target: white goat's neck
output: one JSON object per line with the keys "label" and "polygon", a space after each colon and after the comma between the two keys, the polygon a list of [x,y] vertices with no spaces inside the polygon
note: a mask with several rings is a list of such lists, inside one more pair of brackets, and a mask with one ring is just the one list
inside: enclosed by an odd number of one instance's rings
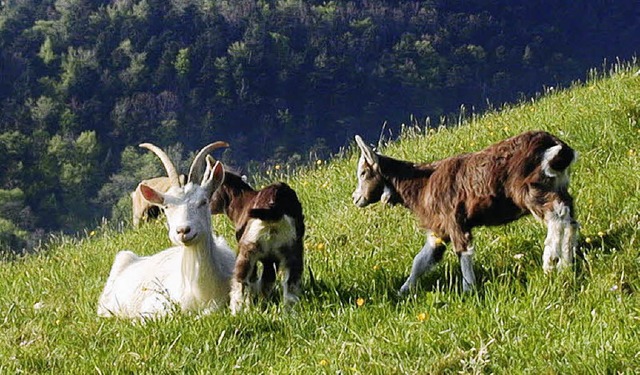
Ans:
{"label": "white goat's neck", "polygon": [[189,246],[183,246],[182,267],[182,275],[185,295],[191,294],[199,300],[206,300],[209,293],[208,288],[212,283],[212,280],[217,280],[219,277],[218,273],[214,266],[217,262],[216,257],[216,245],[210,233],[203,240]]}

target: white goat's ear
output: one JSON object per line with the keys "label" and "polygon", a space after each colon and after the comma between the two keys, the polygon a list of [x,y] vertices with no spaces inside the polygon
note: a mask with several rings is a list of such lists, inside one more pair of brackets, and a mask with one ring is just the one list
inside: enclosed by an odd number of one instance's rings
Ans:
{"label": "white goat's ear", "polygon": [[140,190],[144,198],[149,202],[156,205],[160,205],[164,204],[164,195],[161,193],[152,188],[145,184],[140,184]]}
{"label": "white goat's ear", "polygon": [[210,155],[206,155],[206,162],[207,166],[203,177],[201,185],[210,190],[211,194],[220,187],[224,180],[225,173],[223,164],[219,161],[215,161]]}
{"label": "white goat's ear", "polygon": [[369,165],[373,166],[378,164],[378,155],[373,151],[371,147],[365,144],[365,143],[359,135],[356,135],[355,138],[356,142],[362,153],[362,155],[365,159],[365,160]]}

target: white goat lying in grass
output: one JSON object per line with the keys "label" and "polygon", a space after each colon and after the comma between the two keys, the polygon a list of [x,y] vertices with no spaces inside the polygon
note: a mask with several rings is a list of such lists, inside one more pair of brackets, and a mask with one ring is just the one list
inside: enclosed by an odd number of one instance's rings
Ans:
{"label": "white goat lying in grass", "polygon": [[[116,256],[108,279],[98,304],[98,315],[103,317],[144,318],[164,315],[174,310],[210,312],[228,303],[231,279],[235,263],[235,255],[222,238],[218,238],[212,233],[209,201],[212,194],[222,184],[224,177],[223,165],[217,161],[213,166],[213,159],[206,154],[217,148],[229,146],[223,142],[217,142],[208,145],[197,154],[191,166],[187,182],[183,187],[176,169],[166,154],[152,143],[139,145],[153,151],[162,161],[171,181],[171,187],[165,194],[143,184],[140,190],[147,201],[164,209],[169,227],[169,238],[175,246],[150,256],[139,256],[130,251],[121,251]],[[200,184],[198,182],[205,157],[207,166]]]}

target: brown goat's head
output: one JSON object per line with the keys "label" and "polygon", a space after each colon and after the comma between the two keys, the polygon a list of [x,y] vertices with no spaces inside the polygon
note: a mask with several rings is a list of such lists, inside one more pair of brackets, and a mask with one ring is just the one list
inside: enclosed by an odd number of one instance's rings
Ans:
{"label": "brown goat's head", "polygon": [[360,207],[364,207],[370,204],[382,201],[383,203],[392,204],[398,203],[395,198],[397,195],[389,185],[385,181],[380,171],[379,157],[372,148],[365,144],[361,137],[356,134],[355,139],[357,144],[361,151],[361,155],[358,162],[357,173],[358,185],[352,195],[354,204]]}

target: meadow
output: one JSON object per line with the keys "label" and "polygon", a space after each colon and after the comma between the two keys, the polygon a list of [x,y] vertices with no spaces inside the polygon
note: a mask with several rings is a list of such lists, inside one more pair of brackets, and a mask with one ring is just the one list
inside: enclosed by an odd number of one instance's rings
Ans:
{"label": "meadow", "polygon": [[[36,254],[0,261],[0,373],[159,373],[329,373],[352,374],[433,373],[637,373],[640,369],[640,81],[636,66],[618,67],[609,73],[593,76],[585,83],[563,90],[548,89],[539,98],[461,120],[457,126],[433,128],[416,124],[406,128],[399,140],[387,144],[380,150],[387,155],[408,160],[427,161],[476,150],[525,130],[542,129],[558,135],[581,154],[572,171],[571,193],[574,197],[581,230],[579,241],[580,254],[573,271],[544,275],[540,264],[546,229],[530,216],[502,227],[480,228],[475,231],[477,292],[462,293],[458,260],[449,248],[442,262],[423,277],[413,295],[401,299],[396,293],[410,270],[412,259],[424,242],[424,235],[407,209],[377,205],[359,209],[351,203],[357,156],[354,147],[333,160],[320,161],[304,170],[292,172],[282,165],[264,175],[263,181],[285,180],[298,192],[306,214],[305,270],[301,302],[289,310],[276,303],[258,303],[235,317],[227,309],[205,316],[182,314],[142,323],[96,317],[96,304],[116,252],[125,248],[146,255],[170,246],[163,221],[117,231],[111,224],[92,229],[79,238],[59,237]],[[227,217],[215,216],[213,227],[235,247],[233,230]]]}

